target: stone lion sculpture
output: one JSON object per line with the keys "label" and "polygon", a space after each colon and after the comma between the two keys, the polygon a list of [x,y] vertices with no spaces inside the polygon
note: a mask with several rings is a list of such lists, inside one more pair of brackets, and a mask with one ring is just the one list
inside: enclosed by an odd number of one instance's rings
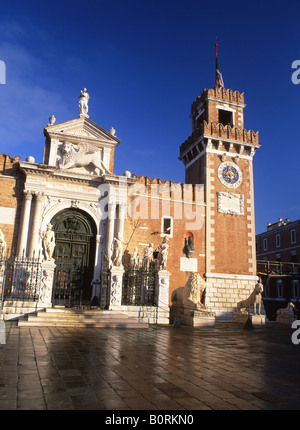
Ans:
{"label": "stone lion sculpture", "polygon": [[100,154],[96,152],[86,151],[85,145],[81,144],[75,147],[72,143],[64,142],[61,149],[62,157],[59,161],[58,165],[59,169],[69,169],[75,167],[86,167],[89,165],[94,165],[95,172],[97,168],[99,171],[99,176],[110,173],[100,158]]}
{"label": "stone lion sculpture", "polygon": [[250,308],[253,307],[253,314],[256,315],[260,315],[261,311],[261,302],[262,298],[263,286],[261,283],[257,283],[254,289],[248,298],[242,301],[238,302],[237,307],[238,311],[243,312],[244,312],[247,307],[249,312],[250,312]]}
{"label": "stone lion sculpture", "polygon": [[171,298],[173,305],[179,305],[179,306],[191,309],[202,309],[206,307],[201,303],[201,297],[206,285],[205,281],[201,277],[198,273],[192,273],[187,283],[184,287],[181,287],[174,291]]}
{"label": "stone lion sculpture", "polygon": [[286,307],[287,308],[281,308],[277,310],[277,315],[276,320],[279,321],[286,320],[286,322],[291,324],[294,321],[295,317],[295,312],[296,308],[294,304],[291,302],[289,302]]}

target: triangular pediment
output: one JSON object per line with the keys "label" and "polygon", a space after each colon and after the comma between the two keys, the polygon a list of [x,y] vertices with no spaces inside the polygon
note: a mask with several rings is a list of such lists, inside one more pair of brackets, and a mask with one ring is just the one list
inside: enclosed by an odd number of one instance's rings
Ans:
{"label": "triangular pediment", "polygon": [[49,136],[50,138],[54,138],[60,140],[67,140],[73,142],[83,141],[100,145],[102,144],[116,146],[121,142],[114,136],[112,132],[108,132],[96,124],[87,117],[80,117],[70,121],[52,125],[48,125],[44,130],[45,136]]}

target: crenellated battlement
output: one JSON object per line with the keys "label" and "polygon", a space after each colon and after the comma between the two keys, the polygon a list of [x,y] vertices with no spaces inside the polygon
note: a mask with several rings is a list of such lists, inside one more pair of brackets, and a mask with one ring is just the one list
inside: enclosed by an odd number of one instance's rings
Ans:
{"label": "crenellated battlement", "polygon": [[214,138],[222,140],[229,140],[235,142],[233,143],[247,144],[252,146],[259,147],[259,131],[255,132],[251,130],[241,129],[237,127],[232,127],[228,125],[224,125],[220,123],[217,124],[213,122],[208,124],[205,120],[192,134],[180,147],[180,155],[182,155],[196,140],[202,136],[208,138]]}
{"label": "crenellated battlement", "polygon": [[218,99],[223,102],[232,102],[244,105],[244,93],[240,93],[239,91],[234,91],[230,89],[226,89],[222,87],[218,88],[215,86],[214,88],[210,89],[204,89],[202,92],[201,96],[198,96],[192,105],[192,112],[196,109],[198,105],[208,98],[213,98]]}
{"label": "crenellated battlement", "polygon": [[8,175],[13,174],[17,167],[17,164],[20,160],[20,156],[13,157],[8,154],[0,154],[0,176],[1,174]]}
{"label": "crenellated battlement", "polygon": [[132,174],[132,178],[137,180],[136,184],[141,184],[144,188],[145,192],[151,197],[155,197],[168,198],[184,201],[197,202],[203,201],[203,185],[199,184],[189,184],[178,182],[177,183],[171,180],[163,180],[159,178],[149,178],[148,176]]}

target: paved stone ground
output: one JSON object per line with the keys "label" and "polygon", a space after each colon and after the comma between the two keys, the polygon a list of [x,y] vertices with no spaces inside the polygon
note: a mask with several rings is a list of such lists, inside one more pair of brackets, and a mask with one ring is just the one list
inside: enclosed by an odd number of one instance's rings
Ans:
{"label": "paved stone ground", "polygon": [[7,323],[7,340],[5,345],[0,345],[0,410],[76,410],[91,409],[116,411],[121,410],[209,410],[300,409],[300,345],[294,345],[291,341],[292,329],[273,323],[269,323],[252,331],[245,330],[243,326],[231,324],[216,324],[216,328],[200,328],[152,326],[148,329],[123,329],[34,327],[30,328],[18,328],[15,323]]}

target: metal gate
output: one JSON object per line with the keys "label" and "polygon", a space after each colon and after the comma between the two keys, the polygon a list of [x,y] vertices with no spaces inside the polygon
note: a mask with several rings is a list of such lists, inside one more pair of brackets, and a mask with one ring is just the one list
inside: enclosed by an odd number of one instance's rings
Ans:
{"label": "metal gate", "polygon": [[3,308],[3,302],[7,300],[20,301],[38,301],[39,297],[42,271],[41,266],[40,255],[36,258],[29,258],[24,256],[18,257],[9,257],[0,256],[0,308]]}
{"label": "metal gate", "polygon": [[102,251],[101,265],[100,286],[100,295],[99,304],[101,308],[108,308],[109,304],[110,290],[110,283],[111,275],[110,271],[109,260],[106,254]]}
{"label": "metal gate", "polygon": [[155,293],[156,277],[157,271],[155,266],[156,265],[152,264],[147,271],[143,267],[133,268],[126,268],[123,276],[122,295],[122,305],[132,305],[136,306],[145,305],[151,306],[155,305]]}
{"label": "metal gate", "polygon": [[60,260],[57,263],[54,273],[54,278],[52,298],[52,303],[55,305],[63,305],[68,307],[77,306],[81,306],[83,303],[83,294],[85,274],[87,268],[83,264],[79,264],[75,261]]}

